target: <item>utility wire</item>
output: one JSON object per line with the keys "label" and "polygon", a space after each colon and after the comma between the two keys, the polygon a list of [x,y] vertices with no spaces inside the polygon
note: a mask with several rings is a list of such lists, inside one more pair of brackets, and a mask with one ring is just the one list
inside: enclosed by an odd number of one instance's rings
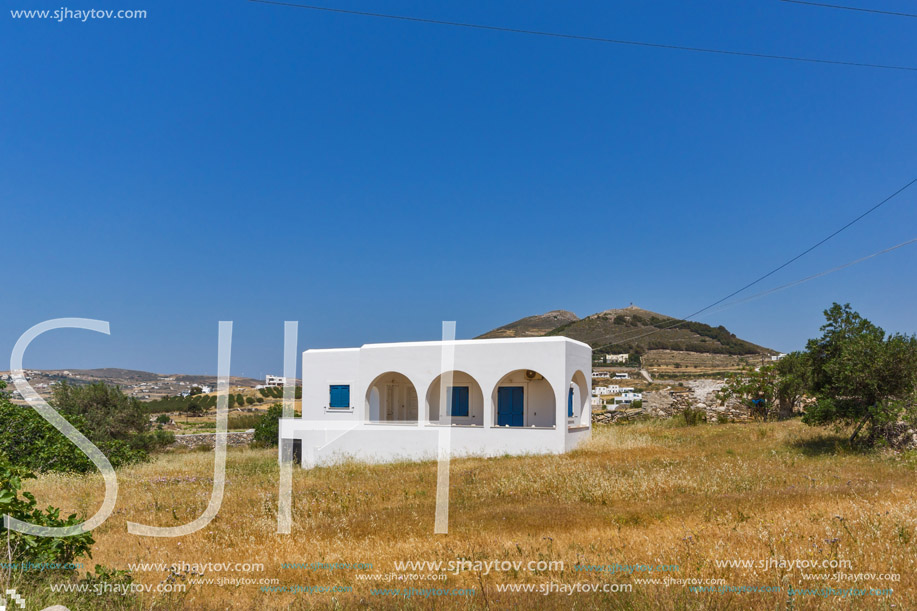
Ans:
{"label": "utility wire", "polygon": [[860,12],[902,17],[917,18],[917,14],[881,10],[823,3],[804,0],[779,0],[782,2],[818,7]]}
{"label": "utility wire", "polygon": [[693,52],[810,63],[905,71],[917,71],[917,67],[836,60],[729,50],[668,44],[580,35],[478,24],[416,17],[336,8],[271,0],[247,0],[254,3],[289,7],[317,11],[436,25],[548,37],[614,44]]}
{"label": "utility wire", "polygon": [[917,179],[912,179],[911,181],[840,228],[795,256],[749,283],[705,307],[681,319],[675,321],[670,325],[656,328],[652,331],[639,335],[618,340],[606,345],[611,345],[634,341],[665,330],[677,327],[704,312],[724,302],[738,294],[755,285],[796,261],[838,235],[900,194],[916,183]]}
{"label": "utility wire", "polygon": [[718,308],[708,313],[709,314],[716,313],[737,305],[755,300],[777,292],[803,284],[810,281],[850,267],[887,253],[912,244],[917,243],[917,238],[913,238],[909,240],[860,258],[807,277],[747,297],[724,304]]}

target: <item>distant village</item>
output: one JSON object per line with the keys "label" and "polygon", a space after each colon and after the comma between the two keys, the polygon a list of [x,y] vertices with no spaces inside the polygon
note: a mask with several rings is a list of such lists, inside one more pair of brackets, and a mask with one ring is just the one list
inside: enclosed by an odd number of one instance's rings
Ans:
{"label": "distant village", "polygon": [[[192,394],[206,394],[216,391],[216,379],[212,376],[181,375],[177,374],[170,375],[124,370],[24,370],[25,378],[41,397],[48,399],[51,395],[54,384],[64,381],[78,385],[101,381],[110,384],[119,386],[125,394],[143,401],[149,401],[172,396],[188,396]],[[266,387],[283,386],[287,380],[282,376],[269,374],[265,376],[263,383],[251,378],[231,378],[231,386],[258,389]],[[19,391],[13,387],[11,372],[0,372],[0,379],[8,384],[5,391],[13,402],[26,403]]]}
{"label": "distant village", "polygon": [[[614,372],[599,370],[593,370],[592,375],[593,382],[591,404],[593,409],[603,409],[613,410],[620,405],[631,405],[637,402],[643,403],[643,393],[635,391],[634,387],[621,385],[620,382],[630,379],[630,374],[626,372]],[[628,353],[604,355],[603,361],[608,364],[627,364],[629,357]]]}

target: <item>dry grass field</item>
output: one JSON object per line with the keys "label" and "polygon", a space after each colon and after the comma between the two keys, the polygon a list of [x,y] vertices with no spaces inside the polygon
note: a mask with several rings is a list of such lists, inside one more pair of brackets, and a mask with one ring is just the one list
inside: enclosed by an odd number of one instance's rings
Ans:
{"label": "dry grass field", "polygon": [[[126,520],[169,527],[191,521],[203,511],[211,494],[212,453],[188,452],[161,455],[152,462],[119,471],[120,491],[115,515],[97,530],[92,562],[125,570],[129,563],[262,563],[264,571],[208,572],[215,583],[191,585],[185,594],[145,594],[134,600],[108,594],[70,608],[217,609],[405,608],[514,609],[917,609],[917,493],[914,457],[876,451],[868,454],[849,452],[839,436],[792,422],[677,427],[661,422],[597,429],[588,447],[568,455],[455,460],[452,465],[449,534],[434,535],[436,464],[431,463],[372,466],[351,463],[308,471],[294,469],[293,534],[276,535],[277,484],[276,450],[231,449],[228,456],[226,496],[217,518],[203,530],[181,538],[161,539],[128,535]],[[40,501],[91,515],[99,505],[103,490],[100,477],[47,475],[29,485]],[[452,571],[397,570],[396,561],[522,561],[521,569]],[[549,587],[554,584],[632,585],[630,592],[502,593],[505,583]],[[374,588],[474,588],[474,595],[411,597],[374,593]],[[280,586],[338,588],[341,592],[265,592],[259,584],[230,585],[225,579],[275,580]],[[804,573],[898,574],[899,580],[805,580]],[[669,572],[588,572],[576,566],[617,564],[673,567]],[[715,588],[768,587],[771,592],[694,592],[684,581],[716,581]],[[282,563],[369,563],[361,568],[282,568]],[[789,569],[786,562],[847,562],[845,568]],[[166,571],[134,571],[136,583],[157,584],[167,577]],[[838,596],[837,589],[893,589],[892,594]],[[717,566],[717,561],[751,561],[753,568]],[[554,562],[549,570],[527,570],[528,561]],[[418,574],[415,581],[384,581],[391,575]],[[836,593],[816,592],[829,585]],[[809,590],[791,595],[790,588]]]}

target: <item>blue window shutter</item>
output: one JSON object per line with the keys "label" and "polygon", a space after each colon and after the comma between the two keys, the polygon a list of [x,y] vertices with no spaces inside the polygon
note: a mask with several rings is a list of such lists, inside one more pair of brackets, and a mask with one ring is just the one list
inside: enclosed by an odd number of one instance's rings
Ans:
{"label": "blue window shutter", "polygon": [[568,417],[572,418],[574,414],[573,405],[574,393],[573,388],[570,388],[568,395]]}
{"label": "blue window shutter", "polygon": [[329,408],[350,408],[350,385],[330,385],[330,395]]}
{"label": "blue window shutter", "polygon": [[467,417],[469,414],[469,387],[465,386],[458,386],[456,387],[452,387],[451,398],[450,410],[449,412],[451,416],[458,417]]}

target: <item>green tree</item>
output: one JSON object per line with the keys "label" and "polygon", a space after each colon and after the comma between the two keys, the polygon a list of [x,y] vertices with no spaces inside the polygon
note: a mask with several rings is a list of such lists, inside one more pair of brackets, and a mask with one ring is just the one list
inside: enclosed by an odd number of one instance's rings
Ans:
{"label": "green tree", "polygon": [[795,352],[785,356],[777,362],[764,365],[757,368],[748,367],[742,372],[731,376],[724,387],[715,394],[721,405],[731,398],[736,398],[754,417],[768,420],[774,413],[779,420],[792,417],[794,409],[811,386],[812,371],[810,359],[806,353]]}
{"label": "green tree", "polygon": [[254,442],[259,445],[268,446],[274,446],[278,445],[279,429],[279,418],[282,417],[282,406],[279,404],[274,404],[260,417],[254,428]]}
{"label": "green tree", "polygon": [[776,394],[777,377],[776,366],[768,365],[757,368],[748,368],[740,373],[731,375],[725,385],[714,395],[722,406],[730,399],[735,399],[748,410],[754,418],[761,418],[766,421],[773,407]]}
{"label": "green tree", "polygon": [[54,385],[50,404],[64,416],[78,416],[84,419],[89,428],[88,437],[94,441],[101,441],[113,439],[126,440],[149,429],[149,423],[142,405],[137,399],[126,395],[117,387],[98,382],[82,386],[74,386],[64,381]]}
{"label": "green tree", "polygon": [[[0,394],[0,454],[4,454],[11,464],[33,471],[87,472],[95,470],[94,464],[78,448],[31,407],[16,405]],[[115,467],[145,459],[147,455],[143,450],[131,447],[126,441],[118,439],[103,439],[93,438],[93,428],[83,416],[67,414],[67,420],[101,450]],[[6,386],[0,381],[0,389]]]}
{"label": "green tree", "polygon": [[841,305],[834,303],[825,313],[826,323],[821,327],[822,337],[808,341],[807,353],[812,366],[812,390],[817,402],[808,408],[804,420],[807,424],[820,425],[835,423],[855,426],[849,440],[855,441],[863,428],[867,427],[866,444],[873,444],[882,428],[905,418],[912,419],[917,385],[917,337],[898,334],[888,335],[883,330],[852,310],[849,304]]}
{"label": "green tree", "polygon": [[777,378],[775,392],[779,419],[786,419],[793,416],[794,410],[805,395],[812,387],[812,377],[813,373],[811,361],[806,353],[800,352],[794,352],[786,355],[776,363],[775,367]]}

